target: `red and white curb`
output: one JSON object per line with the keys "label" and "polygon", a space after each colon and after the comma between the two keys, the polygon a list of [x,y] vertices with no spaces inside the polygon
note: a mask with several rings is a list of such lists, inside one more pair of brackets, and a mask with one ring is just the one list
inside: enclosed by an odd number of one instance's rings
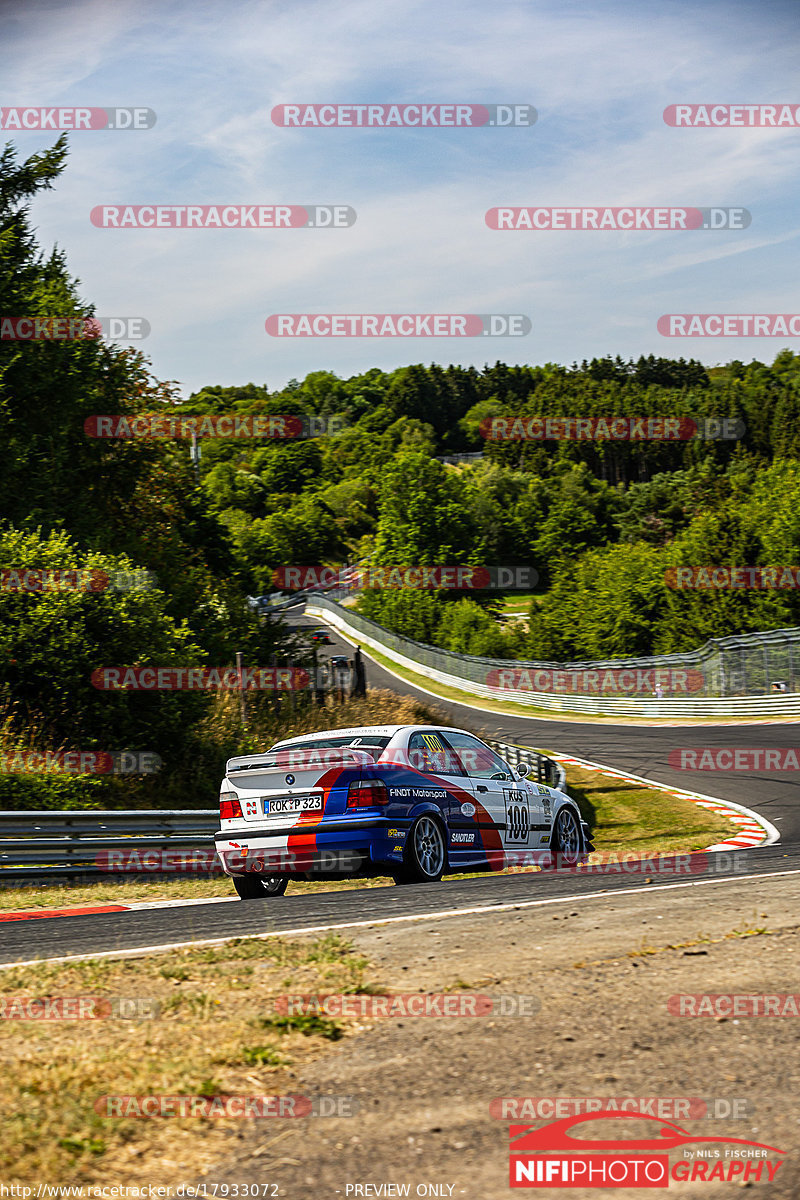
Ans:
{"label": "red and white curb", "polygon": [[120,912],[234,902],[238,902],[239,896],[216,897],[187,899],[174,899],[76,907],[42,908],[13,911],[0,911],[0,922],[71,916],[94,915]]}
{"label": "red and white curb", "polygon": [[779,831],[766,819],[754,811],[738,804],[702,794],[672,787],[647,778],[625,773],[598,763],[570,756],[552,753],[547,756],[560,763],[592,769],[608,776],[625,781],[644,785],[677,798],[683,799],[715,812],[739,827],[739,831],[728,839],[706,848],[707,851],[723,851],[777,843],[780,837]]}

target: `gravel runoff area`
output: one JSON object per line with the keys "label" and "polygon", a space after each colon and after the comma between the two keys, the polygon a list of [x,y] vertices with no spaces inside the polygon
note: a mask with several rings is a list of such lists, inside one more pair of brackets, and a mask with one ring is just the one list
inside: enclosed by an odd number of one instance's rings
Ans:
{"label": "gravel runoff area", "polygon": [[[286,1200],[408,1195],[448,1196],[487,1200],[523,1193],[509,1191],[508,1123],[489,1113],[492,1100],[504,1097],[717,1097],[729,1119],[672,1119],[696,1136],[719,1136],[767,1143],[787,1153],[772,1182],[669,1181],[668,1195],[718,1198],[746,1185],[773,1199],[800,1196],[800,1058],[797,1053],[800,1017],[687,1017],[670,1014],[667,998],[680,993],[791,993],[797,990],[799,874],[668,889],[657,884],[632,893],[586,897],[515,912],[474,915],[354,931],[354,947],[370,959],[383,993],[438,993],[450,988],[533,997],[533,1015],[446,1018],[392,1017],[367,1019],[362,1029],[310,1064],[296,1081],[298,1091],[355,1095],[361,1107],[355,1116],[316,1122],[287,1122],[285,1128],[237,1130],[230,1158],[203,1174],[208,1183],[272,1183]],[[567,1195],[640,1196],[641,1190],[571,1188]],[[617,1121],[613,1132],[641,1137],[630,1121]],[[612,1136],[605,1121],[598,1129],[585,1136]],[[536,1192],[562,1196],[563,1190],[539,1187]],[[685,1151],[672,1150],[673,1165]]]}

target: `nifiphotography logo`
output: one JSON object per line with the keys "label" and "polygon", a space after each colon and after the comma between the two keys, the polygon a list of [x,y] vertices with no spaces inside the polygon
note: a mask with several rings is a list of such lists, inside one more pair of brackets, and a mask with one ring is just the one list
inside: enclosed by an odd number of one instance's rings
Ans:
{"label": "nifiphotography logo", "polygon": [[[591,1188],[667,1188],[671,1182],[737,1182],[742,1186],[773,1181],[782,1164],[785,1152],[772,1146],[739,1138],[696,1136],[677,1125],[633,1112],[603,1112],[590,1115],[573,1115],[539,1128],[529,1125],[509,1125],[510,1186],[534,1188],[576,1187]],[[642,1122],[639,1136],[607,1138],[592,1135],[592,1121]],[[583,1134],[572,1132],[574,1126],[587,1126]],[[674,1162],[670,1161],[670,1152],[681,1152]]]}

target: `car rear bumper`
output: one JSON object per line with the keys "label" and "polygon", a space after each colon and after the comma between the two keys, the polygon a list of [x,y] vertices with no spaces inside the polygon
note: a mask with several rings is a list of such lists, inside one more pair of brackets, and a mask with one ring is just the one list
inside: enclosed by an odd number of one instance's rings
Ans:
{"label": "car rear bumper", "polygon": [[337,878],[355,875],[382,866],[389,869],[402,863],[406,822],[391,821],[382,817],[327,819],[315,824],[282,827],[254,825],[245,829],[218,831],[214,840],[223,869],[229,876],[252,873]]}

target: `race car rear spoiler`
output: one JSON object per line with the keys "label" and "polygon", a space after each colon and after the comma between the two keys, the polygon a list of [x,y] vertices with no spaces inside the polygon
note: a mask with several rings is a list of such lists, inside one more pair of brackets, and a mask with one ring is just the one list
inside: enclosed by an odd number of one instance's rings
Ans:
{"label": "race car rear spoiler", "polygon": [[261,774],[285,770],[303,770],[316,769],[323,770],[331,766],[341,765],[348,760],[354,764],[374,765],[374,760],[371,754],[366,751],[351,747],[322,747],[316,749],[307,746],[295,749],[288,747],[266,753],[236,757],[229,760],[226,765],[226,775],[245,771],[249,774]]}

